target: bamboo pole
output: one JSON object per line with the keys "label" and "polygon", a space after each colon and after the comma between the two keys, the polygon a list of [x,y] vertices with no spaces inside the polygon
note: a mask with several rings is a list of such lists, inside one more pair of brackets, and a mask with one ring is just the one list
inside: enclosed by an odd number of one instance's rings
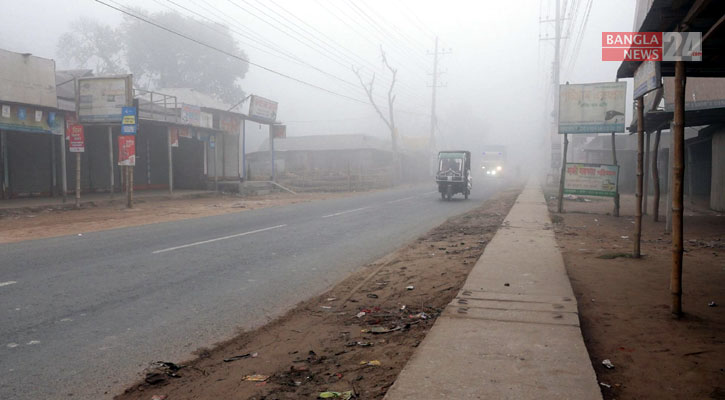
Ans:
{"label": "bamboo pole", "polygon": [[683,240],[683,190],[684,168],[684,133],[685,117],[684,102],[686,79],[684,61],[675,61],[675,75],[673,137],[673,150],[674,154],[672,196],[672,264],[670,284],[671,300],[671,312],[674,318],[679,318],[682,314],[681,298],[682,292]]}
{"label": "bamboo pole", "polygon": [[636,174],[637,178],[636,189],[635,214],[635,227],[634,236],[633,257],[638,259],[641,255],[641,249],[642,211],[643,172],[643,153],[644,141],[643,98],[639,97],[637,100],[638,126],[637,139],[637,165]]}
{"label": "bamboo pole", "polygon": [[[615,194],[613,198],[614,203],[614,207],[613,214],[615,217],[619,217],[620,213],[620,197],[619,192],[618,181],[617,186]],[[612,159],[613,165],[618,165],[616,150],[616,144],[615,135],[613,131],[611,135]]]}
{"label": "bamboo pole", "polygon": [[113,148],[113,144],[112,127],[108,125],[107,133],[108,139],[108,149],[110,173],[109,176],[109,185],[110,199],[114,199],[114,165]]}
{"label": "bamboo pole", "polygon": [[78,209],[80,208],[80,201],[81,179],[81,153],[77,151],[76,156],[76,173],[75,180],[76,178],[75,197],[75,208]]}
{"label": "bamboo pole", "polygon": [[661,131],[662,130],[658,129],[655,134],[654,145],[652,156],[652,163],[651,167],[652,171],[653,189],[653,198],[652,211],[653,221],[658,222],[659,218],[660,192],[658,161],[659,142],[660,142]]}
{"label": "bamboo pole", "polygon": [[564,142],[561,169],[559,187],[557,212],[562,213],[563,211],[563,195],[565,183],[565,178],[567,155],[568,143],[568,134],[564,134]]}
{"label": "bamboo pole", "polygon": [[648,212],[649,188],[649,166],[651,162],[650,139],[650,133],[645,131],[645,148],[644,153],[645,161],[644,159],[643,192],[643,209],[642,214],[647,216]]}

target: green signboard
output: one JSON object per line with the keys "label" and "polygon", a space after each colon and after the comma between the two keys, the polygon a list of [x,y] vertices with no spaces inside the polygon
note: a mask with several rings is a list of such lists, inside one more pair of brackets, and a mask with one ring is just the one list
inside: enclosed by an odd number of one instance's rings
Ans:
{"label": "green signboard", "polygon": [[614,197],[617,193],[618,177],[618,172],[619,168],[617,165],[578,163],[567,163],[565,177],[564,194],[570,194],[592,196]]}

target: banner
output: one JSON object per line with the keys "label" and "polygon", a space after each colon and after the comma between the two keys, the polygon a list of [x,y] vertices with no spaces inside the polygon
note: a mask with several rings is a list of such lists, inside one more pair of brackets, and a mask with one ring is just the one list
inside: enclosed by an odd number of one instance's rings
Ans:
{"label": "banner", "polygon": [[619,167],[617,165],[599,164],[573,163],[567,163],[566,167],[564,193],[569,194],[595,196],[614,197],[617,192],[618,176]]}
{"label": "banner", "polygon": [[239,134],[241,127],[241,117],[235,115],[222,113],[220,116],[220,120],[219,129],[226,132]]}
{"label": "banner", "polygon": [[84,152],[85,146],[84,131],[84,127],[81,125],[75,124],[70,126],[68,131],[69,139],[69,151],[74,153],[78,152],[80,153]]}
{"label": "banner", "polygon": [[179,147],[179,132],[178,128],[172,127],[171,127],[169,131],[169,142],[172,148],[173,147]]}
{"label": "banner", "polygon": [[271,128],[273,138],[278,139],[282,139],[286,138],[286,125],[282,125],[276,124],[275,125],[271,125],[270,130]]}
{"label": "banner", "polygon": [[576,84],[560,85],[559,104],[559,134],[612,133],[625,132],[626,81],[606,83]]}
{"label": "banner", "polygon": [[119,135],[118,138],[118,147],[119,151],[118,160],[118,166],[135,166],[135,136],[131,135]]}

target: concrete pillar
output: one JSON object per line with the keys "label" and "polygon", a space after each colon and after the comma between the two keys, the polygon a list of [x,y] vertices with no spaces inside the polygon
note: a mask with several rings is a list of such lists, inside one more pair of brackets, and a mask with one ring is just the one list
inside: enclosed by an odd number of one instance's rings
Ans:
{"label": "concrete pillar", "polygon": [[712,153],[711,176],[710,208],[717,211],[725,211],[725,129],[722,129],[712,135]]}

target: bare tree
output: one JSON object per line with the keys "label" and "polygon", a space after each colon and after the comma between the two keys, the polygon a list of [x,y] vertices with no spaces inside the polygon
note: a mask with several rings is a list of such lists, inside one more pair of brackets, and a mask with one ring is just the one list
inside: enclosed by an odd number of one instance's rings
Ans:
{"label": "bare tree", "polygon": [[376,102],[373,96],[374,85],[376,76],[374,72],[371,79],[367,85],[363,79],[361,69],[353,67],[353,71],[357,76],[361,85],[365,91],[371,104],[379,116],[390,130],[392,145],[392,149],[394,157],[395,169],[397,170],[398,157],[397,136],[397,132],[395,124],[394,111],[394,102],[397,96],[393,93],[396,82],[397,69],[392,67],[388,61],[386,55],[381,46],[381,50],[382,60],[385,66],[390,72],[392,76],[390,85],[387,92],[388,110],[388,117],[386,117],[381,109]]}

